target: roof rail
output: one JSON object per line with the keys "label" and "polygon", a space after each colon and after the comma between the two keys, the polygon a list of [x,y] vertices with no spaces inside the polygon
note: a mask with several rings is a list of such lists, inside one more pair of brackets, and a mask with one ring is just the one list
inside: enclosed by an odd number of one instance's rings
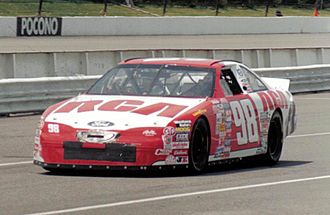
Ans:
{"label": "roof rail", "polygon": [[225,61],[229,62],[233,62],[243,64],[241,61],[233,60],[227,59],[229,60],[220,60],[216,62],[214,62],[210,65],[216,64],[214,63],[227,62]]}
{"label": "roof rail", "polygon": [[129,58],[124,60],[125,63],[131,61],[131,60],[142,59],[146,59],[142,57],[135,57],[133,58]]}
{"label": "roof rail", "polygon": [[212,66],[217,63],[219,63],[223,60],[216,60],[214,61],[209,65]]}

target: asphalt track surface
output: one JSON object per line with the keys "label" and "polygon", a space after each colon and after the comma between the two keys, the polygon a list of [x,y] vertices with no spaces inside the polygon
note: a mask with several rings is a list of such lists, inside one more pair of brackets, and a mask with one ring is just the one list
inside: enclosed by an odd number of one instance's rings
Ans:
{"label": "asphalt track surface", "polygon": [[281,161],[274,167],[265,166],[249,161],[228,165],[223,165],[210,169],[203,175],[193,176],[186,173],[174,172],[162,173],[148,172],[83,173],[59,174],[52,174],[31,163],[35,129],[40,115],[25,115],[0,118],[0,214],[129,214],[136,215],[171,214],[203,215],[228,214],[267,214],[330,214],[330,143],[330,93],[295,95],[298,114],[298,127],[295,133],[286,140]]}
{"label": "asphalt track surface", "polygon": [[121,50],[134,50],[157,49],[247,49],[280,48],[325,48],[330,47],[330,33],[322,33],[320,34],[270,34],[264,35],[260,34],[256,35],[211,35],[189,36],[100,36],[68,37],[39,37],[32,37],[0,38],[0,53],[36,52],[87,51],[98,51]]}

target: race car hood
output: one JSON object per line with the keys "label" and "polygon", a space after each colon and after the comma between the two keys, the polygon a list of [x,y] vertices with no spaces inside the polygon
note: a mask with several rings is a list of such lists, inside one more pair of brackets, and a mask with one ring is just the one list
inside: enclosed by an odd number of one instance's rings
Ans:
{"label": "race car hood", "polygon": [[89,95],[80,95],[63,103],[52,110],[48,110],[49,114],[45,118],[45,122],[64,124],[79,129],[93,129],[116,130],[125,130],[133,128],[150,127],[166,127],[172,120],[190,110],[207,99],[203,98],[179,98],[163,97],[111,96]]}

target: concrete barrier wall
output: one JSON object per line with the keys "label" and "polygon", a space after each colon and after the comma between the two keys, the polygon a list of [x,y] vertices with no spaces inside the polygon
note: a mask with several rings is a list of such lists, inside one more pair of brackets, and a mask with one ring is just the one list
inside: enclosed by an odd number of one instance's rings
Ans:
{"label": "concrete barrier wall", "polygon": [[57,77],[65,76],[86,75],[100,75],[104,73],[109,69],[117,65],[120,61],[131,58],[142,57],[177,57],[200,58],[225,59],[236,60],[242,62],[252,68],[282,67],[291,66],[299,66],[315,64],[330,64],[330,48],[311,48],[309,49],[229,49],[225,50],[217,49],[206,50],[190,49],[144,50],[128,50],[106,51],[72,52],[61,52],[45,53],[41,52],[23,53],[0,53],[0,79],[17,78]]}
{"label": "concrete barrier wall", "polygon": [[16,17],[1,17],[0,15],[0,36],[9,37],[15,37],[16,35],[16,29],[17,31],[16,22]]}
{"label": "concrete barrier wall", "polygon": [[[123,35],[188,35],[233,34],[267,34],[290,33],[326,33],[330,32],[330,17],[63,17],[61,20],[62,29],[58,32],[63,36]],[[17,17],[0,17],[0,36],[17,36]]]}
{"label": "concrete barrier wall", "polygon": [[330,18],[324,17],[92,17],[63,17],[63,36],[94,35],[192,35],[215,34],[266,34],[289,33],[323,33],[330,32]]}

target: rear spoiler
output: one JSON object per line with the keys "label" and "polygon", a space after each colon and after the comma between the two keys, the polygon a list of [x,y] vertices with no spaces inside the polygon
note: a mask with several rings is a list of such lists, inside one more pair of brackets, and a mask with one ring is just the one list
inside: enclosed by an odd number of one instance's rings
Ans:
{"label": "rear spoiler", "polygon": [[290,90],[289,89],[290,81],[289,79],[275,78],[262,77],[261,79],[269,86],[274,89]]}

